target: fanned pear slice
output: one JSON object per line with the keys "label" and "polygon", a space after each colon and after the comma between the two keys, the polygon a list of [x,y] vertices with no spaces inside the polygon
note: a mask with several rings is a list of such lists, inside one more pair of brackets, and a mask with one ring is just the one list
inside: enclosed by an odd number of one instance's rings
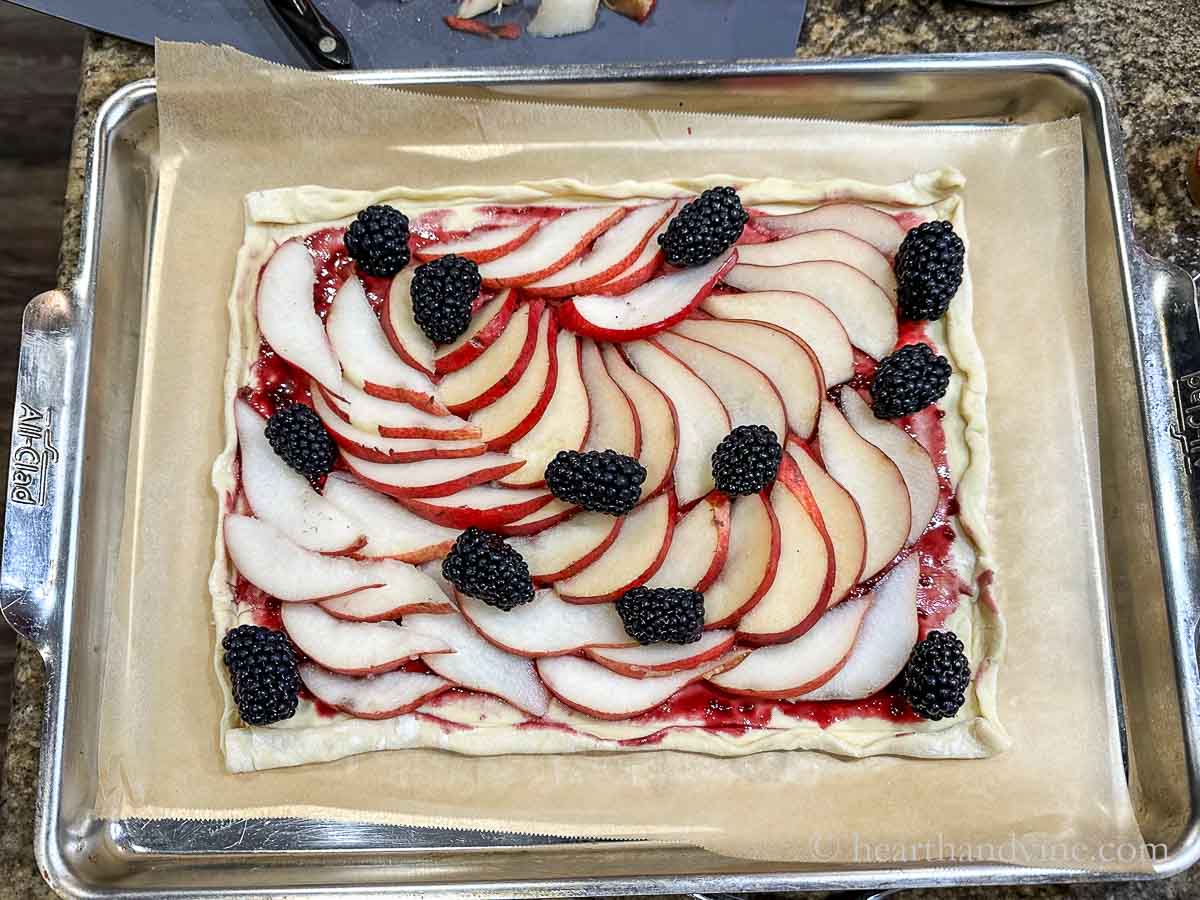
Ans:
{"label": "fanned pear slice", "polygon": [[342,380],[341,368],[314,305],[315,267],[309,251],[301,241],[293,239],[284,242],[275,251],[263,269],[258,285],[257,304],[257,321],[263,338],[279,356],[304,372],[330,390],[337,390]]}
{"label": "fanned pear slice", "polygon": [[237,399],[234,408],[240,454],[242,488],[246,499],[257,516],[281,531],[287,538],[304,549],[327,554],[341,554],[358,550],[366,540],[363,530],[354,520],[316,491],[305,477],[288,466],[273,450],[265,435],[265,421],[243,400]]}
{"label": "fanned pear slice", "polygon": [[687,644],[658,643],[620,648],[588,648],[585,652],[590,659],[619,674],[635,678],[654,677],[676,671],[695,668],[709,661],[726,655],[733,647],[736,635],[733,631],[723,630],[705,631],[699,641]]}
{"label": "fanned pear slice", "polygon": [[532,579],[538,583],[549,583],[569,578],[594,562],[616,539],[624,523],[624,517],[616,517],[597,512],[582,511],[534,535],[511,538],[510,544],[527,563]]}
{"label": "fanned pear slice", "polygon": [[313,382],[313,392],[321,392],[330,410],[357,429],[389,438],[442,440],[455,441],[479,438],[479,429],[455,415],[435,415],[405,403],[393,401],[369,395],[347,382],[343,382],[336,393],[327,392]]}
{"label": "fanned pear slice", "polygon": [[382,492],[398,498],[421,498],[446,497],[468,488],[498,479],[517,470],[524,464],[522,460],[500,453],[489,453],[472,457],[428,460],[404,464],[380,463],[357,459],[343,451],[342,458],[352,473],[361,481]]}
{"label": "fanned pear slice", "polygon": [[555,584],[560,596],[571,602],[584,603],[606,602],[614,600],[627,590],[645,583],[660,567],[670,547],[675,524],[676,505],[674,492],[669,490],[643,503],[627,515],[615,541],[588,566],[571,577]]}
{"label": "fanned pear slice", "polygon": [[454,611],[454,607],[438,583],[417,567],[393,559],[379,562],[379,568],[386,583],[382,587],[370,588],[335,598],[319,601],[321,608],[335,617],[353,621],[391,621],[413,613],[448,613]]}
{"label": "fanned pear slice", "polygon": [[385,302],[381,322],[386,336],[399,356],[410,365],[431,376],[435,371],[435,346],[416,322],[413,311],[411,296],[411,283],[414,267],[407,267],[394,277]]}
{"label": "fanned pear slice", "polygon": [[883,689],[899,675],[909,658],[918,636],[917,595],[920,563],[916,554],[911,554],[893,568],[876,586],[874,597],[850,654],[839,671],[821,686],[803,696],[803,700],[853,700],[868,697]]}
{"label": "fanned pear slice", "polygon": [[860,271],[842,262],[826,260],[817,260],[776,266],[737,265],[724,276],[726,284],[744,291],[781,291],[804,294],[813,297],[833,312],[843,324],[852,345],[876,359],[881,359],[893,350],[897,342],[898,326],[895,306],[883,289]]}
{"label": "fanned pear slice", "polygon": [[[282,624],[291,640],[304,655],[331,672],[347,675],[366,675],[393,671],[414,657],[447,654],[450,648],[440,637],[426,633],[407,624],[399,625],[392,622],[355,622],[342,620],[330,615],[314,604],[284,604],[281,611]],[[429,619],[456,618],[452,616],[431,615]]]}
{"label": "fanned pear slice", "polygon": [[507,652],[526,657],[550,656],[576,652],[588,647],[623,647],[635,643],[625,631],[622,621],[613,604],[573,604],[562,601],[552,589],[542,589],[536,592],[532,601],[504,611],[471,597],[460,595],[459,601],[463,616],[491,643]]}
{"label": "fanned pear slice", "polygon": [[530,432],[541,420],[554,393],[559,371],[557,329],[556,319],[550,311],[542,311],[538,324],[533,353],[515,385],[495,401],[470,414],[470,423],[480,431],[481,439],[493,450],[507,448]]}
{"label": "fanned pear slice", "polygon": [[785,455],[770,494],[771,506],[778,520],[780,529],[780,548],[777,571],[771,587],[752,609],[742,617],[737,627],[739,640],[756,644],[779,643],[792,640],[803,634],[817,622],[828,606],[835,575],[835,560],[832,545],[810,491],[795,466]]}
{"label": "fanned pear slice", "polygon": [[549,501],[527,515],[514,521],[497,525],[495,530],[506,536],[521,537],[534,536],[567,520],[579,512],[579,508],[573,504],[552,497],[547,490],[544,494],[551,497]]}
{"label": "fanned pear slice", "polygon": [[865,595],[826,611],[808,631],[787,643],[755,648],[736,668],[711,677],[712,683],[728,692],[748,696],[783,699],[799,696],[828,682],[842,667],[850,655],[873,596]]}
{"label": "fanned pear slice", "polygon": [[804,212],[786,215],[760,217],[755,219],[755,226],[761,230],[784,237],[825,229],[839,229],[867,241],[888,257],[894,256],[905,236],[906,232],[894,217],[878,209],[854,202],[834,202]]}
{"label": "fanned pear slice", "polygon": [[368,300],[362,284],[356,276],[350,276],[336,292],[325,320],[326,330],[333,349],[341,364],[344,378],[367,393],[385,399],[405,402],[436,415],[444,415],[448,412],[436,397],[435,388],[427,374],[411,366],[394,350]]}
{"label": "fanned pear slice", "polygon": [[834,404],[823,402],[818,429],[818,441],[824,468],[854,499],[862,517],[866,534],[866,557],[861,578],[865,580],[875,575],[891,562],[907,541],[911,525],[911,507],[908,491],[900,471],[887,455],[857,434]]}
{"label": "fanned pear slice", "polygon": [[401,501],[406,508],[428,521],[450,528],[463,529],[474,526],[488,530],[496,530],[532,514],[555,499],[550,492],[542,489],[513,489],[490,485],[478,485],[443,497],[405,498]]}
{"label": "fanned pear slice", "polygon": [[812,350],[799,337],[777,326],[760,321],[710,318],[694,318],[679,323],[672,329],[675,333],[710,345],[742,358],[762,371],[774,385],[784,403],[789,430],[805,440],[812,436],[825,390],[820,364]]}
{"label": "fanned pear slice", "polygon": [[608,372],[599,345],[589,339],[581,339],[581,359],[582,375],[591,413],[589,427],[584,450],[613,450],[620,454],[637,458],[641,443],[640,424],[632,403]]}
{"label": "fanned pear slice", "polygon": [[612,720],[627,719],[661,704],[684,687],[712,673],[736,664],[741,654],[731,654],[723,658],[702,663],[697,667],[650,678],[633,678],[618,674],[593,661],[573,656],[550,657],[537,660],[538,674],[552,694],[564,704],[594,718]]}
{"label": "fanned pear slice", "polygon": [[784,404],[775,384],[758,368],[740,357],[696,340],[667,332],[652,339],[667,350],[705,381],[716,394],[729,414],[732,428],[742,425],[762,425],[767,427],[782,441],[787,432],[788,424]]}
{"label": "fanned pear slice", "polygon": [[701,306],[704,311],[721,319],[756,320],[776,326],[800,338],[812,351],[820,364],[825,385],[833,386],[850,380],[854,374],[853,349],[845,328],[839,318],[827,307],[811,296],[783,291],[763,291],[737,294],[710,295]]}
{"label": "fanned pear slice", "polygon": [[346,558],[327,556],[304,549],[288,540],[283,533],[260,519],[241,515],[227,515],[223,521],[224,540],[231,562],[245,579],[269,595],[283,602],[307,602],[335,597],[385,585],[387,579],[378,567]]}
{"label": "fanned pear slice", "polygon": [[400,670],[361,678],[332,673],[311,662],[305,662],[299,666],[299,674],[305,687],[319,701],[353,717],[364,719],[385,719],[411,712],[430,699],[451,687],[449,682],[437,676]]}
{"label": "fanned pear slice", "polygon": [[645,583],[649,587],[675,587],[704,592],[720,574],[726,562],[730,540],[731,503],[728,497],[718,492],[713,492],[692,508],[676,525],[669,551],[658,571]]}
{"label": "fanned pear slice", "polygon": [[677,419],[674,408],[661,390],[634,370],[613,345],[603,347],[602,355],[608,372],[630,401],[639,422],[639,461],[648,473],[642,487],[642,499],[656,495],[670,482],[677,459],[679,438]]}
{"label": "fanned pear slice", "polygon": [[474,313],[466,331],[451,343],[437,348],[435,355],[435,367],[438,374],[443,374],[460,369],[475,360],[503,333],[517,306],[518,294],[514,291],[505,289],[499,292]]}
{"label": "fanned pear slice", "polygon": [[438,386],[439,399],[453,412],[460,415],[475,411],[497,401],[519,381],[534,352],[539,331],[538,323],[543,311],[542,304],[536,301],[520,307],[509,320],[504,330],[488,348],[469,364],[445,375]]}
{"label": "fanned pear slice", "polygon": [[392,499],[360,483],[347,473],[332,472],[327,479],[324,488],[324,498],[357,523],[366,536],[366,543],[355,551],[361,558],[391,558],[414,564],[440,558],[448,552],[460,532],[428,521],[414,514]]}
{"label": "fanned pear slice", "polygon": [[671,212],[675,201],[665,201],[632,208],[620,222],[598,238],[587,253],[553,275],[526,286],[524,290],[532,296],[561,297],[588,293],[618,277],[638,259],[644,246]]}
{"label": "fanned pear slice", "polygon": [[669,399],[675,412],[679,442],[674,468],[675,489],[680,505],[686,507],[714,489],[711,461],[712,453],[731,429],[729,414],[712,388],[682,361],[660,346],[648,341],[638,341],[626,345],[625,351],[634,368]]}
{"label": "fanned pear slice", "polygon": [[831,606],[839,603],[860,580],[866,556],[866,533],[861,514],[852,496],[828,474],[806,449],[793,439],[788,442],[787,452],[802,474],[821,512],[822,518],[834,549],[836,570],[830,601]]}
{"label": "fanned pear slice", "polygon": [[584,383],[581,365],[579,337],[564,331],[557,335],[558,370],[553,392],[541,417],[529,432],[511,445],[508,452],[516,458],[524,460],[526,464],[500,481],[502,485],[514,487],[529,487],[545,485],[545,467],[562,450],[578,451],[583,445],[588,433],[591,416],[588,394]]}
{"label": "fanned pear slice", "polygon": [[[478,440],[452,440],[424,437],[394,438],[380,436],[378,426],[369,431],[358,427],[345,420],[342,413],[337,412],[320,389],[314,389],[311,394],[312,407],[337,445],[358,458],[380,463],[406,463],[438,458],[465,457],[483,455],[488,446]],[[445,422],[462,421],[447,416]]]}
{"label": "fanned pear slice", "polygon": [[774,266],[819,260],[832,260],[841,262],[856,268],[881,287],[892,301],[896,300],[897,283],[890,260],[872,244],[848,232],[837,229],[818,229],[771,242],[743,246],[739,248],[739,261],[748,264]]}
{"label": "fanned pear slice", "polygon": [[[540,226],[540,220],[477,229],[461,237],[430,244],[415,251],[416,257],[421,260],[430,260],[452,254],[480,263],[488,262],[516,249],[534,235]],[[481,0],[495,9],[501,0]],[[470,17],[460,11],[459,16]]]}
{"label": "fanned pear slice", "polygon": [[405,622],[412,628],[433,636],[449,647],[452,652],[422,656],[426,665],[437,674],[463,688],[491,694],[534,716],[543,716],[549,708],[549,695],[537,676],[531,660],[502,650],[482,637],[461,615],[412,615]]}
{"label": "fanned pear slice", "polygon": [[624,207],[600,206],[596,207],[583,207],[567,212],[558,218],[545,222],[533,236],[515,250],[479,266],[479,273],[485,287],[518,287],[546,278],[561,270],[587,251],[592,242],[624,217],[626,211]]}
{"label": "fanned pear slice", "polygon": [[662,267],[664,256],[657,237],[666,232],[670,221],[668,217],[650,237],[639,255],[627,269],[611,280],[593,289],[592,293],[610,296],[624,295],[654,277]]}
{"label": "fanned pear slice", "polygon": [[916,541],[932,520],[940,498],[940,486],[936,467],[928,452],[911,436],[899,426],[889,421],[876,418],[870,408],[858,393],[850,387],[842,387],[840,394],[842,408],[847,420],[859,435],[885,453],[900,471],[910,496],[912,519],[908,535],[908,543]]}
{"label": "fanned pear slice", "polygon": [[720,279],[733,265],[738,255],[735,248],[703,265],[662,274],[621,295],[595,294],[574,296],[559,308],[560,320],[564,327],[595,339],[614,342],[626,342],[648,337],[671,326],[684,318],[703,301]]}
{"label": "fanned pear slice", "polygon": [[728,628],[736,626],[741,617],[749,612],[770,589],[777,574],[781,549],[780,526],[765,492],[734,499],[730,520],[729,545],[725,562],[717,578],[704,592],[705,628]]}

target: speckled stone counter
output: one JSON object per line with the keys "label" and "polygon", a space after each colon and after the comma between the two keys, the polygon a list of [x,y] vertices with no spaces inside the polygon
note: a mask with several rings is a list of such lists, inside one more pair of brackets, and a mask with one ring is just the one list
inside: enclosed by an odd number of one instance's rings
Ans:
{"label": "speckled stone counter", "polygon": [[[1109,80],[1119,99],[1139,237],[1148,250],[1200,273],[1200,210],[1189,202],[1185,181],[1186,160],[1200,145],[1200,2],[1196,0],[1068,0],[1033,9],[994,10],[941,0],[812,0],[798,53],[804,57],[1032,49],[1076,54],[1088,60]],[[49,896],[35,865],[31,847],[44,684],[40,659],[27,644],[18,653],[12,716],[0,800],[0,898]],[[60,285],[69,282],[77,255],[84,147],[98,106],[116,87],[153,72],[150,48],[93,35],[86,45],[59,270]],[[906,892],[903,897],[947,900],[1074,897],[1162,899],[1200,896],[1200,876],[1194,873],[1166,882],[1128,884]]]}

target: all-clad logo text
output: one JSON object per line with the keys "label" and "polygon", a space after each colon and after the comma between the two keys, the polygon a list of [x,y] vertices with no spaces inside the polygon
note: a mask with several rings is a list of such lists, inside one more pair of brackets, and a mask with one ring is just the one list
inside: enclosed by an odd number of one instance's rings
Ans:
{"label": "all-clad logo text", "polygon": [[52,409],[43,410],[32,407],[22,402],[19,407],[14,438],[14,449],[11,462],[9,495],[11,502],[31,506],[42,506],[46,503],[49,470],[58,460],[59,454],[54,442]]}

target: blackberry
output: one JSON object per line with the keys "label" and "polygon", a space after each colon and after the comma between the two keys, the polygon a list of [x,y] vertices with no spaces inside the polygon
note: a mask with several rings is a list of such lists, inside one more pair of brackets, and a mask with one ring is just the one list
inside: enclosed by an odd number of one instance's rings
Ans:
{"label": "blackberry", "polygon": [[461,592],[505,611],[532,600],[534,593],[528,566],[524,559],[498,535],[473,527],[460,534],[442,565],[442,575]]}
{"label": "blackberry", "polygon": [[702,635],[704,620],[703,595],[697,591],[680,588],[659,588],[637,587],[625,592],[615,603],[627,633],[641,644],[663,642],[686,644],[698,641]]}
{"label": "blackberry", "polygon": [[222,641],[224,660],[232,681],[234,698],[243,721],[250,725],[264,725],[291,718],[296,711],[300,684],[295,655],[286,633],[255,625],[241,625],[227,632]]}
{"label": "blackberry", "polygon": [[347,251],[362,272],[372,276],[385,277],[393,276],[406,266],[410,260],[408,218],[397,209],[384,205],[372,205],[361,211],[347,229],[344,240]]}
{"label": "blackberry", "polygon": [[743,496],[757,493],[773,482],[777,474],[782,456],[782,448],[778,438],[769,427],[761,425],[742,425],[733,429],[718,445],[711,457],[712,470],[717,489],[730,496]]}
{"label": "blackberry", "polygon": [[963,705],[965,692],[971,681],[971,669],[961,641],[953,632],[933,631],[917,644],[903,672],[902,692],[914,711],[924,718],[935,721],[954,716]]}
{"label": "blackberry", "polygon": [[465,332],[471,320],[473,303],[481,288],[481,280],[476,263],[453,254],[449,254],[416,268],[411,285],[411,294],[414,318],[427,336],[436,344],[450,344]]}
{"label": "blackberry", "polygon": [[940,399],[948,388],[951,372],[950,364],[944,357],[935,354],[927,344],[919,343],[899,348],[879,363],[870,386],[875,417],[882,419],[894,418],[917,412]]}
{"label": "blackberry", "polygon": [[294,470],[314,481],[328,474],[337,459],[337,446],[314,411],[306,405],[294,403],[279,409],[268,419],[265,430],[265,436],[275,452]]}
{"label": "blackberry", "polygon": [[962,281],[965,251],[964,244],[948,221],[939,220],[918,225],[907,233],[895,256],[894,267],[897,278],[897,299],[902,318],[913,320],[935,320],[943,316]]}
{"label": "blackberry", "polygon": [[584,509],[619,516],[626,514],[637,504],[647,474],[646,470],[637,460],[610,449],[580,453],[572,450],[561,450],[545,468],[545,477],[547,485],[554,496],[563,501],[576,504]]}
{"label": "blackberry", "polygon": [[696,199],[685,205],[670,222],[666,231],[657,238],[668,262],[675,266],[690,267],[701,265],[717,257],[738,240],[749,217],[733,187],[717,187],[705,191]]}

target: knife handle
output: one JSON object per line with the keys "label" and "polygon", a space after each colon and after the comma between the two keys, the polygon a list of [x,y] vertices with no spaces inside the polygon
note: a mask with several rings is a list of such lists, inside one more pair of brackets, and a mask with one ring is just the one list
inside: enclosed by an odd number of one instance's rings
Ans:
{"label": "knife handle", "polygon": [[321,67],[331,69],[348,69],[353,67],[352,57],[348,43],[343,35],[320,13],[311,0],[267,0],[267,4],[281,21],[292,39],[305,55]]}

